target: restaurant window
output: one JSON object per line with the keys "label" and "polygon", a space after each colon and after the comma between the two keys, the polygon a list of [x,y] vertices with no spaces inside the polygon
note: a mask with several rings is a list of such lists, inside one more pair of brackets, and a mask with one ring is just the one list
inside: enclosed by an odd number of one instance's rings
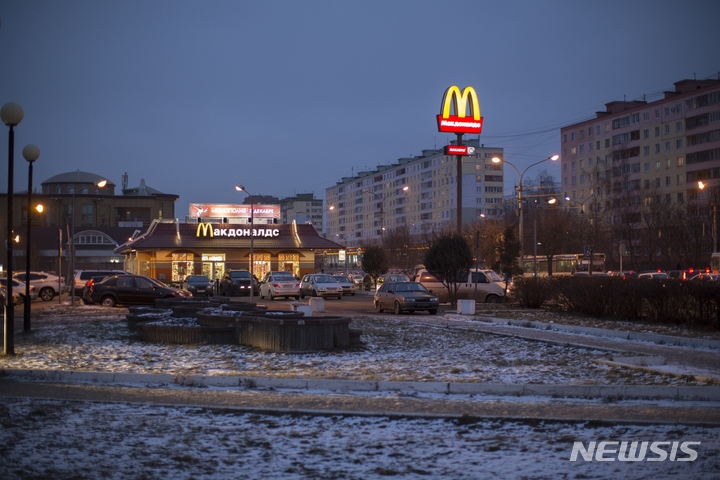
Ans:
{"label": "restaurant window", "polygon": [[297,253],[279,253],[278,256],[278,271],[286,271],[292,273],[295,277],[299,276],[300,259],[300,255]]}
{"label": "restaurant window", "polygon": [[182,282],[186,277],[186,276],[194,273],[194,253],[174,253],[172,256],[172,282]]}

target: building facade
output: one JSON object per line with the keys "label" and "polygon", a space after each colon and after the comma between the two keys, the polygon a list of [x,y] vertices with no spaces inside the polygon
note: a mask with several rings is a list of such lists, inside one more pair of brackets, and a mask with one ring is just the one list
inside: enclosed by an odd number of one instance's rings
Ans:
{"label": "building facade", "polygon": [[[674,83],[675,90],[665,92],[662,99],[655,101],[614,101],[606,104],[605,111],[598,112],[593,119],[561,128],[561,189],[568,203],[598,213],[598,219],[610,228],[616,227],[608,247],[616,251],[620,244],[624,244],[628,254],[645,257],[664,256],[668,259],[681,253],[676,245],[672,253],[664,247],[662,241],[643,240],[638,231],[651,228],[650,221],[658,225],[654,236],[664,238],[676,234],[667,220],[673,211],[682,207],[686,219],[689,212],[705,210],[717,200],[720,187],[720,80],[684,80]],[[701,191],[697,181],[702,181],[710,187]],[[712,248],[707,241],[702,248],[707,254]]]}
{"label": "building facade", "polygon": [[[146,185],[143,179],[137,187],[128,187],[127,174],[123,175],[121,195],[116,194],[116,185],[99,175],[78,170],[57,175],[41,182],[41,192],[32,192],[32,208],[28,208],[26,192],[15,192],[13,202],[14,231],[18,233],[18,243],[13,249],[13,270],[17,271],[19,266],[24,266],[28,252],[32,269],[60,271],[69,276],[68,268],[73,263],[75,269],[100,268],[116,268],[123,260],[123,256],[116,254],[113,250],[128,239],[136,230],[140,231],[148,227],[154,219],[174,218],[177,195],[162,193]],[[7,193],[0,195],[0,211],[6,212],[7,207]],[[26,234],[28,221],[31,227],[31,244],[28,249]],[[7,228],[4,214],[0,219],[3,231]],[[4,243],[1,247],[3,260],[7,256]],[[37,205],[42,205],[42,211],[37,210]]]}
{"label": "building facade", "polygon": [[336,252],[343,247],[320,236],[312,225],[295,223],[255,225],[225,224],[204,222],[198,223],[180,223],[176,221],[155,221],[144,232],[137,232],[126,242],[116,248],[115,252],[123,257],[123,270],[171,282],[181,282],[188,274],[204,275],[213,280],[221,279],[227,269],[249,269],[258,278],[262,278],[268,271],[288,271],[299,278],[318,269],[315,256],[329,250]]}
{"label": "building facade", "polygon": [[[422,235],[440,231],[449,224],[455,225],[457,216],[457,176],[456,156],[444,154],[444,150],[422,150],[421,156],[399,159],[396,163],[389,165],[379,165],[375,170],[362,172],[352,177],[346,177],[326,190],[325,230],[328,238],[352,249],[378,243],[384,233],[405,227],[411,235]],[[463,157],[461,174],[462,188],[462,220],[464,224],[473,222],[482,214],[497,215],[503,200],[503,165],[491,162],[492,157],[503,155],[502,148],[490,148],[479,144],[477,139],[462,142],[475,148],[474,154]]]}

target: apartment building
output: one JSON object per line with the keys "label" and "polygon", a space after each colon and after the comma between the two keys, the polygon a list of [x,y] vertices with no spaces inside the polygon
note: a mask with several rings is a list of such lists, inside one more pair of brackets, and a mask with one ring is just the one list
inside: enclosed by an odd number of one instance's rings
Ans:
{"label": "apartment building", "polygon": [[324,209],[324,201],[315,197],[313,193],[302,193],[291,197],[287,197],[280,200],[281,214],[281,223],[285,224],[289,224],[295,221],[298,223],[311,223],[319,233],[324,233],[323,217]]}
{"label": "apartment building", "polygon": [[[593,119],[567,126],[561,129],[561,189],[569,203],[599,212],[606,226],[631,226],[636,229],[646,226],[650,210],[661,210],[667,215],[671,208],[683,207],[717,197],[720,186],[720,80],[683,80],[674,83],[675,90],[664,92],[662,99],[655,101],[613,101],[605,105],[605,110],[597,112]],[[624,241],[631,247],[635,246],[639,255],[652,256],[661,245],[643,245],[638,238],[619,238],[624,235],[615,233],[615,246]],[[703,180],[710,188],[700,192],[698,180]],[[659,229],[657,235],[663,236],[663,231]]]}
{"label": "apartment building", "polygon": [[[439,231],[448,226],[457,224],[457,177],[456,156],[446,155],[442,149],[423,150],[420,156],[399,159],[395,164],[377,166],[374,170],[361,172],[352,177],[345,177],[326,190],[326,226],[327,238],[345,245],[350,249],[378,243],[383,233],[405,227],[411,235],[421,235]],[[461,177],[462,185],[462,224],[474,222],[481,213],[495,215],[499,210],[503,200],[503,166],[491,162],[492,157],[504,155],[502,148],[491,148],[480,145],[478,140],[465,140],[463,144],[476,148],[473,155],[463,157]]]}

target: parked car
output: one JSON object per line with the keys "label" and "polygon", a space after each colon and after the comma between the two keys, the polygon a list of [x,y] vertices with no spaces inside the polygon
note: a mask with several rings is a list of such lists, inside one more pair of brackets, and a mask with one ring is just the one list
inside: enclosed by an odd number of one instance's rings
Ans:
{"label": "parked car", "polygon": [[395,314],[400,314],[405,311],[412,312],[425,310],[432,315],[436,314],[439,306],[439,300],[438,296],[430,292],[422,283],[416,282],[385,282],[376,292],[374,296],[374,304],[376,311],[380,313],[387,309],[392,309]]}
{"label": "parked car", "polygon": [[[608,275],[620,277],[622,280],[633,279],[638,277],[638,272],[632,271],[617,271],[615,272],[608,272]],[[583,273],[587,274],[587,271]],[[595,273],[592,274],[595,275]]]}
{"label": "parked car", "polygon": [[88,291],[89,299],[92,303],[100,304],[107,307],[113,307],[117,305],[154,305],[155,300],[159,298],[182,297],[188,294],[178,288],[170,287],[157,280],[144,276],[129,274],[109,276],[98,282],[93,282]]}
{"label": "parked car", "polygon": [[306,296],[318,297],[318,296],[326,298],[331,297],[336,297],[337,299],[341,299],[343,294],[341,285],[329,274],[307,274],[302,279],[300,287],[300,295],[302,299]]}
{"label": "parked car", "polygon": [[189,275],[182,281],[182,288],[192,294],[192,296],[213,296],[213,283],[206,275]]}
{"label": "parked car", "polygon": [[719,281],[720,279],[720,275],[716,274],[708,273],[699,273],[689,278],[689,280],[694,281]]}
{"label": "parked car", "polygon": [[[572,274],[573,277],[607,277],[612,276],[606,272],[593,272],[591,276],[588,271],[577,271]],[[633,278],[634,277],[623,277],[623,279],[629,278]],[[637,278],[637,274],[636,276],[634,278]]]}
{"label": "parked car", "polygon": [[[473,269],[468,272],[467,278],[459,279],[457,297],[458,299],[467,298],[473,298],[477,301],[485,303],[497,303],[504,300],[506,284],[502,279],[495,271],[488,269]],[[437,277],[425,269],[419,269],[416,275],[415,281],[422,283],[426,288],[437,295],[442,303],[449,301],[447,289]]]}
{"label": "parked car", "polygon": [[84,297],[83,289],[89,280],[94,279],[95,281],[113,275],[123,275],[129,273],[121,270],[110,270],[106,269],[104,270],[79,270],[75,272],[74,281],[75,297]]}
{"label": "parked car", "polygon": [[364,282],[365,278],[365,274],[349,274],[348,276],[348,280],[352,281],[356,286],[361,286]]}
{"label": "parked car", "polygon": [[[21,304],[24,303],[23,298],[22,296],[17,293],[13,290],[13,305],[16,306]],[[1,300],[4,306],[6,302],[6,298],[7,290],[5,286],[0,286],[0,302]]]}
{"label": "parked car", "polygon": [[[29,280],[31,286],[35,287],[39,297],[44,301],[50,301],[56,296],[61,294],[65,289],[65,283],[63,278],[56,275],[44,272],[30,272]],[[21,273],[16,273],[13,277],[22,282],[26,282],[27,273],[23,272]]]}
{"label": "parked car", "polygon": [[[13,296],[17,294],[21,297],[22,303],[24,303],[26,288],[26,284],[14,278],[12,280],[12,286]],[[30,295],[30,301],[34,300],[38,298],[38,294],[34,286],[30,285],[29,289]],[[6,276],[5,277],[0,278],[0,285],[6,289],[8,284]]]}
{"label": "parked car", "polygon": [[258,283],[248,270],[244,269],[240,269],[236,270],[227,270],[220,282],[219,289],[219,294],[225,296],[245,295],[250,296],[251,292],[254,294],[258,294]]}
{"label": "parked car", "polygon": [[379,289],[382,284],[386,282],[401,282],[412,281],[406,274],[400,274],[394,273],[392,274],[384,274],[379,276],[377,280],[376,289]]}
{"label": "parked car", "polygon": [[297,301],[300,297],[300,282],[289,272],[271,271],[266,273],[259,285],[259,296],[261,299],[268,298],[273,301],[276,297],[295,298]]}
{"label": "parked car", "polygon": [[644,279],[665,280],[671,278],[667,273],[661,272],[649,272],[647,273],[642,273],[638,275],[638,279]]}
{"label": "parked car", "polygon": [[355,283],[351,282],[346,276],[342,275],[334,275],[333,277],[340,285],[342,287],[343,295],[350,295],[354,296],[356,292],[356,287]]}

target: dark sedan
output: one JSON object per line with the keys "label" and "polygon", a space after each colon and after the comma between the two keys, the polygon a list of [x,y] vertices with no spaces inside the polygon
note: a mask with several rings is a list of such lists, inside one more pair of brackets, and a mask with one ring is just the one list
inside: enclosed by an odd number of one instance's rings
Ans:
{"label": "dark sedan", "polygon": [[183,282],[183,289],[189,291],[194,296],[213,296],[213,285],[210,279],[204,275],[188,275]]}
{"label": "dark sedan", "polygon": [[225,296],[245,295],[250,296],[252,288],[252,294],[256,295],[258,292],[258,284],[251,274],[249,270],[239,269],[241,270],[230,270],[226,271],[220,283],[219,290],[219,294]]}
{"label": "dark sedan", "polygon": [[374,298],[374,303],[376,311],[380,313],[387,309],[392,309],[395,314],[400,314],[404,311],[414,312],[420,310],[426,310],[432,315],[436,314],[439,306],[439,297],[428,290],[419,282],[385,282],[376,292]]}
{"label": "dark sedan", "polygon": [[159,281],[148,277],[137,275],[114,275],[94,283],[90,286],[89,297],[92,303],[110,307],[120,304],[125,305],[154,305],[156,299],[160,298],[179,297],[190,295],[179,289],[167,286]]}

